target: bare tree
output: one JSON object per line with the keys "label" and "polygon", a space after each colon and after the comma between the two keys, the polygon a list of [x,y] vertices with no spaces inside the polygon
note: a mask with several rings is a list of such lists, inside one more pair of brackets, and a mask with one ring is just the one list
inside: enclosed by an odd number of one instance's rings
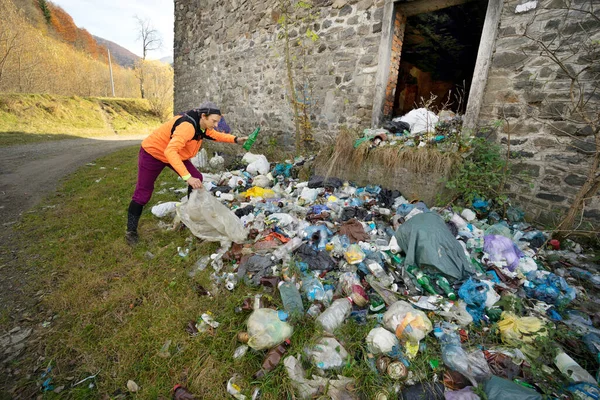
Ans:
{"label": "bare tree", "polygon": [[158,50],[162,45],[162,39],[160,34],[152,25],[148,19],[143,19],[138,16],[134,16],[137,26],[138,37],[137,40],[142,42],[142,59],[136,67],[140,86],[141,97],[145,98],[144,80],[145,76],[144,71],[147,54],[151,51]]}

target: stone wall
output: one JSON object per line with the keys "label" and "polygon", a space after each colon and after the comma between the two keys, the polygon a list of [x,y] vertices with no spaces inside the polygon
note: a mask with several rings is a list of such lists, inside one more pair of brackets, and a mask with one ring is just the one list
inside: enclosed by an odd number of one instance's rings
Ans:
{"label": "stone wall", "polygon": [[[514,173],[527,173],[528,177],[515,177],[510,188],[513,196],[529,215],[542,222],[553,223],[566,211],[584,182],[596,148],[593,132],[598,126],[600,67],[600,48],[597,44],[600,37],[600,12],[596,11],[596,17],[588,13],[591,1],[574,0],[572,7],[583,11],[565,10],[564,0],[524,1],[505,0],[498,35],[479,120],[480,125],[497,121],[504,122],[497,138],[506,146],[510,142]],[[578,82],[584,90],[585,110],[596,122],[596,127],[582,120],[575,102],[570,99],[571,79],[561,68],[578,75]],[[585,201],[585,220],[600,222],[600,200],[597,195]],[[548,45],[558,60],[553,61],[542,47]],[[561,60],[562,66],[556,61]]]}
{"label": "stone wall", "polygon": [[[237,132],[248,134],[259,124],[262,128],[261,143],[294,148],[294,126],[284,49],[283,31],[279,22],[281,11],[276,2],[266,2],[262,0],[233,0],[224,2],[216,0],[175,0],[175,26],[174,59],[175,77],[175,111],[183,111],[193,107],[208,99],[215,101],[227,116],[227,120]],[[313,8],[308,12],[316,18],[308,24],[293,23],[289,29],[298,101],[305,102],[316,136],[336,135],[341,125],[352,127],[368,127],[371,121],[378,51],[380,42],[384,0],[315,0]],[[297,46],[297,40],[304,38],[307,26],[320,37],[315,42],[304,40],[306,46]]]}

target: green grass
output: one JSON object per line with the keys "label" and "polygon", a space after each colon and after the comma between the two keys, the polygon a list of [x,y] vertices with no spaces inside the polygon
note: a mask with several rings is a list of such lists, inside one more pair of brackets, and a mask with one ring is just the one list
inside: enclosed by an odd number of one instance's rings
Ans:
{"label": "green grass", "polygon": [[73,136],[82,137],[95,137],[118,134],[122,135],[141,134],[148,133],[162,122],[152,113],[146,100],[138,99],[90,98],[72,97],[43,94],[0,94],[0,146],[28,143],[42,141],[62,139]]}

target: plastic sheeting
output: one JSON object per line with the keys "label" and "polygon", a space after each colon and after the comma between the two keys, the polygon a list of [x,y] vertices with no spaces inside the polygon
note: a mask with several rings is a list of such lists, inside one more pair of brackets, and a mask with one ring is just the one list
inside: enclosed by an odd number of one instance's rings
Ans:
{"label": "plastic sheeting", "polygon": [[239,218],[228,208],[217,199],[204,189],[199,189],[192,192],[188,201],[180,205],[177,209],[177,213],[181,220],[196,237],[207,241],[230,242],[240,243],[244,242],[247,236],[247,232]]}
{"label": "plastic sheeting", "polygon": [[475,273],[465,254],[463,248],[447,228],[443,219],[435,213],[427,212],[416,215],[399,227],[395,234],[398,244],[406,254],[405,265],[431,266],[436,268],[443,274],[456,280],[464,279]]}

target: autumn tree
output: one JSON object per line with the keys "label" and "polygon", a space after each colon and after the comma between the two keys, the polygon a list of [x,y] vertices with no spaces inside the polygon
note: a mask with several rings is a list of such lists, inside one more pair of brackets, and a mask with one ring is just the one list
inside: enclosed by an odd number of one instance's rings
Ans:
{"label": "autumn tree", "polygon": [[143,19],[138,16],[134,16],[137,26],[137,31],[138,35],[137,40],[142,42],[142,58],[136,65],[136,70],[139,81],[141,97],[145,99],[145,90],[144,86],[145,82],[145,63],[148,53],[152,51],[157,50],[162,46],[162,40],[160,34],[152,25],[148,19]]}

